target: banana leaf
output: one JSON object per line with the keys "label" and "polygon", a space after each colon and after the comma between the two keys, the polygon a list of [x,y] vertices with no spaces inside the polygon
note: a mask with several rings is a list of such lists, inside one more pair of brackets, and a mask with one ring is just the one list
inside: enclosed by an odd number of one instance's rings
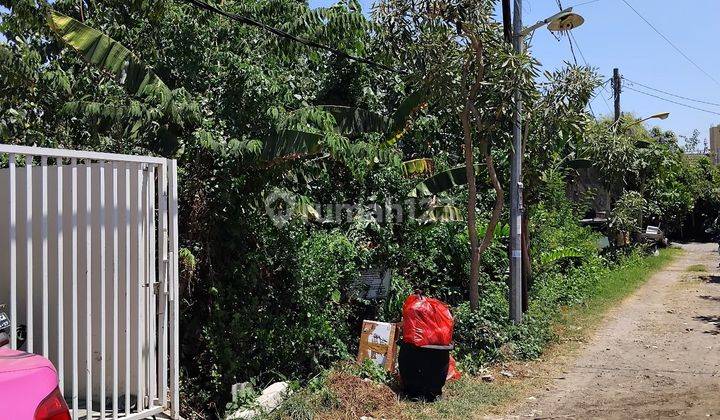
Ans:
{"label": "banana leaf", "polygon": [[362,108],[334,105],[321,105],[319,108],[333,115],[336,121],[338,130],[340,134],[351,137],[365,133],[376,132],[385,132],[389,129],[390,123],[389,119],[381,115]]}
{"label": "banana leaf", "polygon": [[456,207],[447,205],[445,206],[437,206],[431,208],[422,215],[422,220],[429,222],[446,222],[463,221],[464,219],[460,209]]}
{"label": "banana leaf", "polygon": [[[448,190],[455,187],[467,184],[467,179],[465,166],[459,166],[436,174],[429,178],[419,183],[408,193],[408,197],[432,196]],[[476,166],[475,169],[476,177],[480,167]]]}
{"label": "banana leaf", "polygon": [[403,99],[396,110],[391,117],[392,121],[391,130],[393,134],[403,130],[413,113],[423,106],[426,101],[427,94],[425,89],[419,89]]}
{"label": "banana leaf", "polygon": [[272,161],[279,159],[291,159],[320,153],[321,149],[321,142],[325,136],[317,134],[291,130],[286,130],[264,140],[261,155],[262,160]]}
{"label": "banana leaf", "polygon": [[408,177],[421,174],[429,174],[433,172],[434,168],[434,163],[432,159],[424,158],[415,159],[403,162],[403,171],[405,176]]}
{"label": "banana leaf", "polygon": [[167,105],[171,98],[171,91],[165,84],[151,69],[126,47],[103,33],[55,10],[50,10],[47,16],[47,20],[50,27],[62,40],[66,44],[80,53],[87,62],[101,68],[112,75],[116,81],[122,85],[129,94],[144,98],[159,98],[161,104]]}

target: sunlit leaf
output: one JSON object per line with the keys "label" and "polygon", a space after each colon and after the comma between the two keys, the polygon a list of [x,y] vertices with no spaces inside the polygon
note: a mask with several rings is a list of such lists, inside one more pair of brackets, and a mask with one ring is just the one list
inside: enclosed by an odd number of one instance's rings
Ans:
{"label": "sunlit leaf", "polygon": [[423,175],[431,174],[434,170],[434,162],[432,159],[424,158],[415,159],[403,162],[403,172],[406,177],[409,177],[417,175]]}
{"label": "sunlit leaf", "polygon": [[[417,184],[407,195],[410,197],[433,196],[455,187],[467,184],[467,178],[465,166],[459,166],[436,174],[429,178]],[[479,171],[479,167],[475,166],[476,177]]]}
{"label": "sunlit leaf", "polygon": [[460,209],[456,207],[447,205],[448,206],[439,206],[433,207],[424,213],[422,217],[423,221],[440,222],[448,222],[463,221],[464,219],[462,213]]}
{"label": "sunlit leaf", "polygon": [[128,93],[141,97],[159,97],[162,104],[167,104],[171,97],[171,91],[165,84],[151,69],[126,47],[103,33],[55,10],[50,10],[47,18],[49,26],[60,37],[64,43],[79,52],[87,62],[97,66],[110,73],[116,81],[122,85]]}

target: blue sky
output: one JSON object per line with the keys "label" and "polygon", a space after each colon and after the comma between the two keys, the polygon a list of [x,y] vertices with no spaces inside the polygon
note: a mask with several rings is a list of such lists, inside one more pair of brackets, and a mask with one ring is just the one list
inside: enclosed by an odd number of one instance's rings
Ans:
{"label": "blue sky", "polygon": [[[577,6],[574,10],[586,18],[586,23],[572,32],[589,65],[597,67],[603,76],[610,77],[613,67],[618,67],[626,78],[649,86],[683,96],[720,104],[720,83],[715,82],[681,56],[632,11],[622,0],[597,0],[591,3]],[[720,37],[720,0],[677,1],[673,0],[627,0],[688,56],[717,80],[720,80],[720,57],[716,45]],[[664,121],[654,120],[657,125],[688,136],[694,129],[700,130],[702,138],[707,138],[709,126],[720,124],[720,115],[695,110],[644,95],[625,89],[622,98],[623,111],[645,116],[664,111],[671,112],[671,117]],[[544,69],[552,70],[572,58],[566,37],[559,42],[545,29],[539,29],[532,40],[532,53],[542,64]],[[524,0],[524,20],[527,26],[559,11],[555,0]],[[607,105],[600,95],[591,104],[597,115],[611,115],[612,100],[610,89],[601,93],[607,99]],[[720,113],[720,107],[669,98]],[[309,0],[312,7],[331,5],[334,0]],[[566,8],[589,0],[562,0]],[[360,0],[367,11],[373,0]],[[577,60],[582,64],[583,60],[576,49]],[[635,87],[654,93],[641,87]]]}
{"label": "blue sky", "polygon": [[[586,23],[572,32],[588,63],[609,78],[614,67],[618,67],[626,78],[652,87],[690,98],[720,103],[720,86],[682,57],[644,22],[621,0],[598,0],[592,3],[575,7],[575,11],[585,17]],[[720,0],[677,1],[673,0],[627,0],[680,49],[715,79],[720,80],[720,56],[716,44],[720,38]],[[621,98],[622,112],[632,112],[639,116],[647,116],[660,112],[671,112],[670,117],[665,121],[653,120],[660,127],[673,130],[682,135],[690,135],[694,129],[700,130],[701,138],[707,138],[710,125],[720,124],[720,116],[691,109],[650,97],[625,89]],[[573,61],[566,36],[559,42],[545,29],[538,29],[532,40],[532,53],[542,64],[544,69],[550,70],[562,66],[564,61]],[[559,10],[555,0],[524,0],[524,24],[529,25],[550,16]],[[608,106],[599,95],[591,104],[597,115],[611,115],[612,96],[609,90],[601,93],[607,100]],[[720,107],[669,98],[691,104],[720,113]],[[313,7],[333,4],[332,0],[309,0]],[[588,0],[562,0],[563,6],[568,7]],[[366,10],[373,0],[360,0]],[[577,60],[582,63],[582,59],[576,48]]]}

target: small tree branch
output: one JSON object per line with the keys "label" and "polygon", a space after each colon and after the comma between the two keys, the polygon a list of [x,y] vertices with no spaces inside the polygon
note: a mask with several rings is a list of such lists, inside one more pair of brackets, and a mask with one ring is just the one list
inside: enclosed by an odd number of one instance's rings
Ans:
{"label": "small tree branch", "polygon": [[[474,116],[475,123],[477,132],[480,137],[480,146],[493,187],[496,192],[496,198],[493,210],[482,243],[478,248],[478,257],[489,247],[492,242],[495,229],[501,216],[504,203],[504,191],[499,181],[490,150],[489,143],[486,137],[482,135],[484,131],[483,128],[482,117],[473,102],[468,101],[468,107]],[[479,91],[480,84],[484,77],[484,60],[482,55],[484,51],[484,47],[481,40],[474,34],[470,34],[469,37],[476,56],[475,62],[480,64],[477,70],[476,83],[477,89],[475,93]]]}

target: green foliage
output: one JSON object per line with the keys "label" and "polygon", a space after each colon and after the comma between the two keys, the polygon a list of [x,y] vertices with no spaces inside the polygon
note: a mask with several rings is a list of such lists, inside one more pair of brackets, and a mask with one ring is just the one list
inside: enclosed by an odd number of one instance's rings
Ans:
{"label": "green foliage", "polygon": [[256,389],[256,385],[251,380],[246,386],[239,389],[237,393],[232,396],[232,401],[227,404],[225,408],[225,413],[233,413],[241,409],[253,409],[258,407],[256,399],[261,393]]}
{"label": "green foliage", "polygon": [[159,101],[164,104],[168,103],[171,97],[171,92],[162,80],[130,51],[124,46],[101,32],[89,27],[78,21],[55,10],[50,10],[48,14],[48,22],[53,31],[66,43],[80,53],[89,63],[97,66],[107,71],[131,94],[141,97],[159,97]]}
{"label": "green foliage", "polygon": [[[458,186],[467,185],[467,174],[465,166],[461,166],[440,172],[425,180],[417,184],[408,194],[409,197],[417,197],[437,195]],[[477,172],[480,168],[476,167],[475,169]]]}
{"label": "green foliage", "polygon": [[452,206],[436,206],[431,208],[426,212],[425,212],[421,218],[424,220],[432,222],[443,222],[464,221],[461,210],[459,208]]}
{"label": "green foliage", "polygon": [[642,213],[645,206],[646,202],[640,193],[633,191],[629,191],[624,193],[616,203],[610,215],[609,222],[609,227],[616,232],[638,232],[641,230],[640,223]]}

